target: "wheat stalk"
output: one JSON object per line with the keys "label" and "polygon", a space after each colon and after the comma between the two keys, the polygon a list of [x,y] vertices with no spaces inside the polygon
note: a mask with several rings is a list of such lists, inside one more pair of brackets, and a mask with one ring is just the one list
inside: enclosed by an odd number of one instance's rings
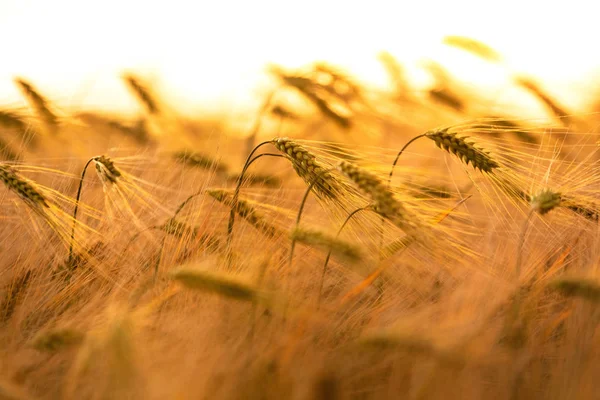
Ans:
{"label": "wheat stalk", "polygon": [[77,221],[77,217],[84,179],[88,167],[93,161],[95,164],[97,172],[103,182],[108,182],[114,185],[122,175],[122,174],[114,165],[113,161],[106,156],[102,155],[90,158],[85,165],[82,171],[75,201],[75,205],[73,213],[73,222],[70,240],[69,250],[69,254],[67,262],[68,265],[73,265],[73,251],[75,231]]}

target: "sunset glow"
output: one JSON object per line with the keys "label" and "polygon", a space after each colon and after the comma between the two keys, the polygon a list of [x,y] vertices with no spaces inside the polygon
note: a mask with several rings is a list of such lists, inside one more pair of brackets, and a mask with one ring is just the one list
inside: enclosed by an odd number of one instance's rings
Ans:
{"label": "sunset glow", "polygon": [[[384,87],[387,83],[385,72],[376,57],[380,51],[388,51],[409,68],[418,81],[420,60],[439,60],[460,78],[475,86],[502,86],[508,70],[534,75],[566,102],[576,107],[588,101],[574,92],[588,85],[600,62],[600,53],[590,49],[597,25],[595,10],[585,1],[570,2],[568,7],[546,3],[514,1],[492,3],[472,1],[376,2],[309,1],[299,2],[262,1],[244,2],[238,1],[196,2],[179,0],[160,2],[109,0],[97,3],[74,0],[5,0],[0,3],[0,35],[4,38],[0,71],[0,103],[19,106],[22,102],[12,83],[14,76],[24,76],[33,81],[61,107],[99,107],[112,110],[129,109],[134,106],[118,78],[125,71],[134,70],[155,81],[168,100],[184,112],[193,113],[200,109],[221,110],[225,108],[244,109],[255,100],[265,79],[264,66],[270,62],[296,68],[316,60],[325,60],[342,67],[365,82]],[[506,69],[493,68],[465,53],[442,45],[445,35],[462,35],[475,38],[497,49],[506,58]]]}

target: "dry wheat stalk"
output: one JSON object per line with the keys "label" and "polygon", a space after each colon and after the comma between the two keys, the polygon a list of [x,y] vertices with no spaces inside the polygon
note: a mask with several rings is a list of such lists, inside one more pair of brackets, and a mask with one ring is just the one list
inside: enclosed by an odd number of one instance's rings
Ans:
{"label": "dry wheat stalk", "polygon": [[233,207],[236,213],[268,237],[275,237],[281,235],[280,230],[267,222],[266,218],[251,205],[248,201],[238,198],[235,207],[233,201],[233,194],[227,191],[218,189],[212,189],[205,192],[216,200],[230,207]]}
{"label": "dry wheat stalk", "polygon": [[296,173],[308,184],[313,184],[316,194],[324,198],[331,199],[335,199],[342,191],[342,186],[334,174],[326,169],[313,153],[292,139],[286,138],[275,138],[272,142],[277,149],[286,155],[291,162]]}
{"label": "dry wheat stalk", "polygon": [[31,84],[20,78],[15,79],[15,83],[19,88],[28,101],[30,105],[44,122],[47,128],[50,133],[55,133],[58,125],[58,118],[50,109],[48,105],[48,101],[41,95],[38,92]]}
{"label": "dry wheat stalk", "polygon": [[361,251],[357,246],[335,237],[329,235],[320,231],[303,229],[303,228],[296,227],[290,234],[290,238],[298,242],[330,252],[350,262],[357,262],[361,260],[363,256]]}

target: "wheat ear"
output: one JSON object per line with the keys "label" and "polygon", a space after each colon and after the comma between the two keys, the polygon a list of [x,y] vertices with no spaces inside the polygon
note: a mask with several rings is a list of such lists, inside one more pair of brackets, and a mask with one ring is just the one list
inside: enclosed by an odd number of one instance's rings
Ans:
{"label": "wheat ear", "polygon": [[20,89],[23,94],[26,98],[30,105],[44,122],[50,133],[55,133],[58,125],[58,117],[48,108],[48,101],[28,82],[20,78],[16,78],[15,83]]}

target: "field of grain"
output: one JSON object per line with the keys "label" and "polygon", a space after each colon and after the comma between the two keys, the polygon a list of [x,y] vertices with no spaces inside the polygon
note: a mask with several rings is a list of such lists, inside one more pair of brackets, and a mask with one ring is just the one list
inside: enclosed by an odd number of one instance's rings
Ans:
{"label": "field of grain", "polygon": [[[14,78],[29,108],[0,107],[0,383],[1,399],[598,399],[597,376],[600,371],[600,255],[598,218],[600,211],[600,109],[570,110],[535,78],[507,74],[513,88],[546,113],[535,118],[498,106],[483,93],[454,79],[444,66],[432,62],[424,66],[433,83],[428,89],[414,88],[395,57],[384,52],[379,59],[390,76],[387,90],[372,89],[341,67],[319,62],[292,70],[273,65],[266,70],[273,87],[259,102],[258,112],[240,123],[226,116],[189,118],[181,115],[159,95],[149,80],[132,72],[119,77],[139,104],[139,113],[131,117],[61,109],[36,88],[34,77]],[[501,65],[502,56],[477,40],[456,36],[446,38],[446,44],[485,64]]]}

